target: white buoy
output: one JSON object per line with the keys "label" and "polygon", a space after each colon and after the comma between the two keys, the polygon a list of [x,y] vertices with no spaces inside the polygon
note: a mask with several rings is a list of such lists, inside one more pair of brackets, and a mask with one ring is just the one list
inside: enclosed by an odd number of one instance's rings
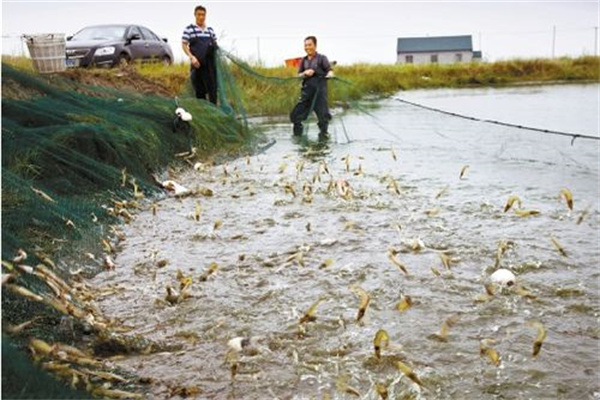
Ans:
{"label": "white buoy", "polygon": [[182,120],[188,122],[192,120],[192,116],[189,112],[185,112],[181,117]]}
{"label": "white buoy", "polygon": [[505,287],[509,287],[515,285],[516,281],[516,276],[510,270],[506,269],[497,269],[490,277],[491,282]]}
{"label": "white buoy", "polygon": [[175,114],[183,121],[184,121],[188,122],[192,120],[192,115],[183,108],[181,107],[179,107],[175,110]]}

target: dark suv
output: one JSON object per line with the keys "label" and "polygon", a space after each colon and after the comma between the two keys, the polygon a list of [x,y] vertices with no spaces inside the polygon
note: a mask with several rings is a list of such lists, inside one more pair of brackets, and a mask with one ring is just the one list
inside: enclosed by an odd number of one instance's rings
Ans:
{"label": "dark suv", "polygon": [[173,60],[173,53],[165,38],[161,39],[153,32],[145,27],[137,25],[99,25],[84,28],[72,36],[67,37],[66,50],[66,59],[67,67],[106,66],[113,66],[127,64],[135,60],[150,61],[160,61],[166,64],[171,64]]}

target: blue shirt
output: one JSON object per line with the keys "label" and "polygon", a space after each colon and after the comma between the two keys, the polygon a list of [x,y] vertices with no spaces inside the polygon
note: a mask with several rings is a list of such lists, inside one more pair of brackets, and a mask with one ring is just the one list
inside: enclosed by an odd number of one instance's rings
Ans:
{"label": "blue shirt", "polygon": [[182,37],[182,41],[189,44],[191,53],[199,60],[201,64],[205,61],[207,57],[211,56],[216,46],[216,36],[213,29],[210,27],[203,28],[194,23],[187,26],[184,31]]}

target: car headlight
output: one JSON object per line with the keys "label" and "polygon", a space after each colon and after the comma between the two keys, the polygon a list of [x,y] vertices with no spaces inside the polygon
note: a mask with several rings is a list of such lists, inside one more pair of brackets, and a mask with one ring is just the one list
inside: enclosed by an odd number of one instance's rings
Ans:
{"label": "car headlight", "polygon": [[115,51],[115,47],[113,46],[109,46],[107,47],[103,47],[99,48],[95,51],[94,56],[102,56],[113,55]]}

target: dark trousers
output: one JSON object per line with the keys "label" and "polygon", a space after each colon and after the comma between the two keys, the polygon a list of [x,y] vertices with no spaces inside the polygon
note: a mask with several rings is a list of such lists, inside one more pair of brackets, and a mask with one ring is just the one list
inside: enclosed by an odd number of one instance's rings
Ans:
{"label": "dark trousers", "polygon": [[293,124],[301,127],[301,123],[308,118],[311,111],[314,111],[318,119],[318,125],[321,132],[326,132],[331,115],[329,111],[327,100],[327,84],[324,78],[313,77],[304,82],[301,91],[300,99],[290,114],[290,119]]}
{"label": "dark trousers", "polygon": [[216,70],[212,62],[206,62],[205,64],[201,64],[200,68],[191,68],[191,81],[195,92],[196,98],[206,100],[208,95],[208,100],[212,103],[216,105],[217,101],[217,83]]}

